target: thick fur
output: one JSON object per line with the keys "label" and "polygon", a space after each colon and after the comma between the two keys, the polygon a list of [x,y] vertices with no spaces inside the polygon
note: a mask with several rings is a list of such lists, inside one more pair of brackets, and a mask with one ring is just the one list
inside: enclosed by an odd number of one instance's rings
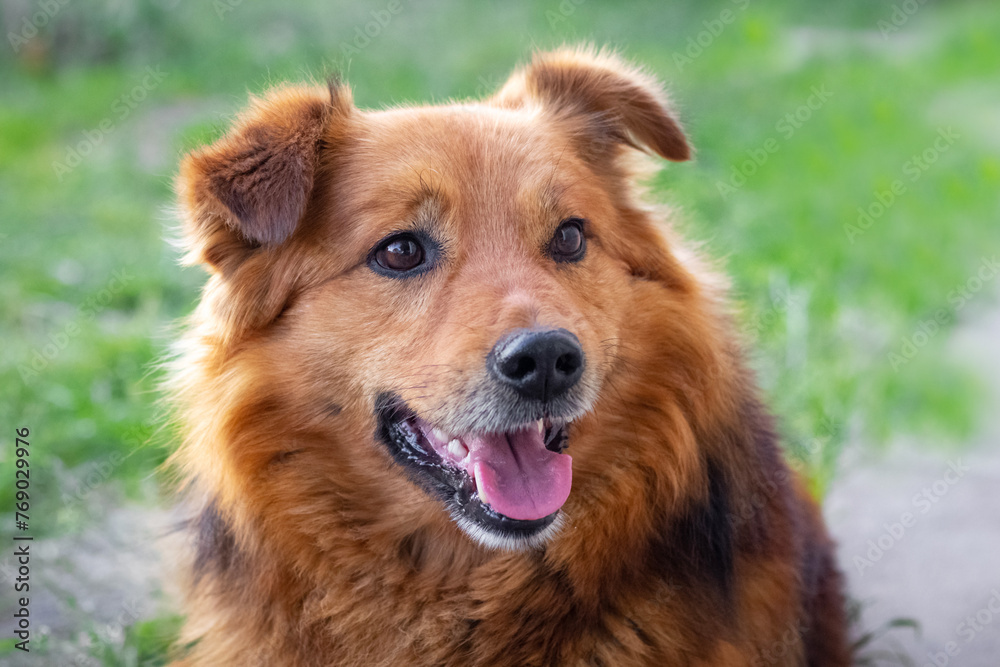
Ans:
{"label": "thick fur", "polygon": [[[346,85],[279,87],[253,103],[225,138],[185,158],[178,183],[190,260],[205,264],[212,274],[178,355],[171,390],[184,436],[174,460],[195,513],[182,665],[519,665],[848,665],[840,576],[816,505],[783,462],[770,417],[759,401],[723,300],[724,285],[671,230],[667,212],[644,205],[635,182],[644,175],[641,148],[678,162],[689,158],[689,144],[655,80],[612,55],[581,49],[539,55],[487,101],[369,112],[355,109]],[[574,482],[558,532],[540,547],[510,551],[481,547],[457,526],[441,503],[413,483],[376,440],[375,400],[389,390],[436,424],[459,424],[488,351],[505,330],[537,325],[567,328],[580,338],[597,402],[568,428]],[[430,272],[404,281],[378,275],[365,264],[371,248],[392,231],[417,227],[442,243],[442,261]],[[579,264],[556,264],[542,252],[560,220],[573,215],[588,220],[588,252]]]}

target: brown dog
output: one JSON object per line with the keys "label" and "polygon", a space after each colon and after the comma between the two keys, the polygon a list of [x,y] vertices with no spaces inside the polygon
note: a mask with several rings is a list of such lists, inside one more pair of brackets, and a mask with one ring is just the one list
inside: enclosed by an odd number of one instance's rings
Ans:
{"label": "brown dog", "polygon": [[199,507],[185,639],[193,642],[182,662],[194,665],[605,665],[846,665],[849,661],[839,574],[817,508],[783,463],[771,424],[743,362],[718,280],[636,194],[642,148],[674,161],[689,159],[689,145],[655,81],[611,55],[567,49],[538,56],[487,101],[364,112],[353,107],[347,87],[282,87],[255,101],[226,137],[185,159],[178,184],[191,260],[204,263],[212,274],[176,364],[174,388],[185,441],[175,458]]}

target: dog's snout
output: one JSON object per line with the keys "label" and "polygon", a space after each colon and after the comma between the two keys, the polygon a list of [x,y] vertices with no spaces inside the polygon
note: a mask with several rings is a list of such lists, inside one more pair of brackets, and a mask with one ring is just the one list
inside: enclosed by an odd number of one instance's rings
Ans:
{"label": "dog's snout", "polygon": [[565,329],[520,329],[511,332],[501,338],[490,353],[487,365],[490,373],[496,380],[513,388],[525,398],[545,402],[561,396],[579,381],[584,367],[584,353],[576,336]]}

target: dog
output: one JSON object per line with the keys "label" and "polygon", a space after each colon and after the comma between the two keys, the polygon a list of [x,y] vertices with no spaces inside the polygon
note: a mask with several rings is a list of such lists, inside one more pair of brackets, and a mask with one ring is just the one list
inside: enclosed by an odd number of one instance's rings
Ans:
{"label": "dog", "polygon": [[671,228],[669,211],[648,205],[641,190],[657,159],[685,162],[692,149],[657,79],[612,53],[586,47],[537,54],[488,99],[370,111],[356,109],[347,84],[284,85],[254,99],[225,136],[184,158],[177,182],[188,262],[206,266],[210,276],[176,355],[170,388],[182,442],[171,460],[192,513],[184,627],[177,665],[432,665],[437,666],[848,665],[850,660],[841,576],[817,505],[783,460],[772,418],[761,402],[726,300],[724,280]]}

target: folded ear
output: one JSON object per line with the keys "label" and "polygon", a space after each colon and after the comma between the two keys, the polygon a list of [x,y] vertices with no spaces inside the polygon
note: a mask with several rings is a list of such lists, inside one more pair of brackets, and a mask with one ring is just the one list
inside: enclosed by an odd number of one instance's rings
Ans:
{"label": "folded ear", "polygon": [[515,107],[536,103],[562,114],[584,118],[590,126],[592,141],[612,141],[636,147],[643,146],[670,160],[683,161],[690,158],[691,149],[665,95],[657,81],[613,54],[581,48],[535,54],[530,65],[514,73],[492,101],[500,106]]}
{"label": "folded ear", "polygon": [[272,90],[263,97],[252,99],[249,109],[242,114],[228,133],[212,145],[189,154],[183,161],[177,185],[181,203],[185,211],[184,232],[197,260],[205,262],[224,273],[238,265],[259,248],[279,245],[292,235],[304,214],[312,188],[317,159],[324,133],[336,115],[349,113],[352,104],[348,88],[332,84],[328,87],[286,86]]}

